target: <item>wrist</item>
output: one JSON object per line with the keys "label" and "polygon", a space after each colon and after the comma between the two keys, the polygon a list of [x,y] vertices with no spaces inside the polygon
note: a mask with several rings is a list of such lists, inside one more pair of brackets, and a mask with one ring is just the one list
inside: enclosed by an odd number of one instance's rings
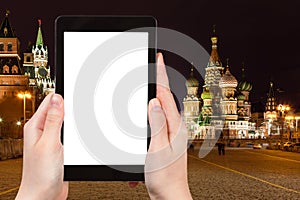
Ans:
{"label": "wrist", "polygon": [[155,192],[149,192],[150,199],[155,200],[166,200],[171,199],[192,200],[192,197],[189,188],[188,184],[186,183],[187,184],[171,185],[161,188],[159,191]]}
{"label": "wrist", "polygon": [[22,186],[22,183],[21,185],[18,192],[16,197],[15,200],[36,200],[43,199],[46,197],[44,196],[49,196],[49,194],[44,194],[40,192],[40,189],[34,189]]}
{"label": "wrist", "polygon": [[32,192],[30,193],[29,191],[25,191],[21,188],[20,188],[15,199],[16,200],[28,200],[26,199],[30,200],[28,199],[32,200],[36,200],[41,198],[36,192]]}

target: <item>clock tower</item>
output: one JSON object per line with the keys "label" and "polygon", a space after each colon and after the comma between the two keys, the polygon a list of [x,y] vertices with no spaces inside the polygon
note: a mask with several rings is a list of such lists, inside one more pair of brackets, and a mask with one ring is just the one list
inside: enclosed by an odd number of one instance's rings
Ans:
{"label": "clock tower", "polygon": [[48,51],[47,46],[44,45],[43,40],[42,32],[41,27],[41,21],[39,18],[38,23],[39,24],[36,42],[32,49],[33,56],[33,60],[35,71],[35,78],[41,79],[45,79],[50,78],[50,68],[48,65]]}
{"label": "clock tower", "polygon": [[50,67],[48,63],[48,49],[46,45],[44,45],[42,30],[41,25],[42,27],[42,22],[39,18],[38,23],[38,31],[35,45],[32,46],[32,54],[33,62],[34,74],[35,84],[39,87],[41,91],[40,92],[44,95],[46,95],[51,92],[54,91],[55,85],[54,81],[52,79],[51,81],[50,71]]}

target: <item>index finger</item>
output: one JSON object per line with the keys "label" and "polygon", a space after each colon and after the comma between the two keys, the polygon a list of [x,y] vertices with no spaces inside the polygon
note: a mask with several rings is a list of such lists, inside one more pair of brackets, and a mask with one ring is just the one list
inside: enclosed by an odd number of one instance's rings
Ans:
{"label": "index finger", "polygon": [[171,138],[177,133],[181,122],[181,119],[177,109],[176,103],[170,90],[168,78],[165,65],[162,54],[158,52],[157,57],[157,97],[160,101],[165,112],[168,126],[169,133]]}

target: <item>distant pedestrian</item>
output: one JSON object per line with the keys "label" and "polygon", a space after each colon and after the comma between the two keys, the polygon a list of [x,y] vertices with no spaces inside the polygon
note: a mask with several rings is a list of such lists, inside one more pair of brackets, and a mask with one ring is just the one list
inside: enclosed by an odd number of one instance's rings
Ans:
{"label": "distant pedestrian", "polygon": [[218,148],[218,154],[221,155],[222,149],[222,142],[218,142],[217,144]]}
{"label": "distant pedestrian", "polygon": [[223,142],[222,141],[221,146],[222,155],[225,155],[225,143]]}
{"label": "distant pedestrian", "polygon": [[194,146],[192,142],[189,146],[189,148],[188,148],[190,152],[194,152]]}

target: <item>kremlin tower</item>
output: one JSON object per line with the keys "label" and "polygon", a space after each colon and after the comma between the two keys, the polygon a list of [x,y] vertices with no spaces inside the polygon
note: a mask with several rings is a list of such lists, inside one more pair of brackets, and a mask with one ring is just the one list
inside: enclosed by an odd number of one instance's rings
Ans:
{"label": "kremlin tower", "polygon": [[[48,63],[48,50],[44,43],[42,34],[41,21],[39,20],[36,42],[35,46],[30,45],[24,53],[23,62],[23,67],[22,64],[20,54],[20,43],[18,38],[15,34],[9,20],[9,11],[7,11],[0,27],[0,121],[0,137],[5,138],[22,138],[22,126],[28,121],[35,111],[38,105],[49,92],[54,91],[55,84],[50,77],[50,67]],[[19,125],[19,129],[15,127]]]}

